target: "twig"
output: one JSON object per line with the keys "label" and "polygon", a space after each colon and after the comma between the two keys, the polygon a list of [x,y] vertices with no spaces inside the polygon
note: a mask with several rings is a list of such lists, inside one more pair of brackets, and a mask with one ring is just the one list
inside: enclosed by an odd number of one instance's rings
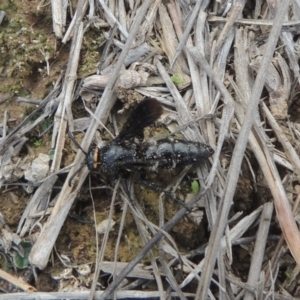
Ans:
{"label": "twig", "polygon": [[[204,114],[208,113],[207,108],[210,112],[214,111],[213,100],[209,94],[209,82],[208,77],[205,71],[200,69],[201,70],[200,75],[200,93],[201,97],[195,99],[196,103],[197,110],[199,115],[199,108],[203,107]],[[202,55],[205,55],[205,47],[208,47],[209,43],[208,39],[206,38],[205,31],[205,27],[207,23],[207,15],[204,11],[200,10],[196,24],[195,33],[195,45],[199,50]],[[215,124],[212,122],[206,122],[207,132],[209,144],[215,147],[216,141]],[[200,101],[204,101],[201,107]]]}
{"label": "twig", "polygon": [[[252,257],[252,260],[250,268],[247,282],[249,285],[256,286],[258,285],[258,280],[260,276],[261,269],[264,257],[265,250],[267,239],[268,234],[273,211],[273,203],[265,203],[262,213],[256,241],[255,246]],[[257,299],[254,294],[251,293],[247,291],[244,297],[244,300],[248,300]]]}
{"label": "twig", "polygon": [[[31,300],[34,298],[41,300],[65,299],[72,300],[86,300],[89,294],[89,291],[76,291],[74,292],[58,292],[48,293],[44,292],[32,293],[20,293],[2,294],[1,297],[2,300]],[[124,291],[121,290],[116,292],[116,299],[150,299],[159,298],[160,295],[158,291],[138,291],[140,290]],[[103,299],[103,294],[106,292],[100,291],[96,291],[93,299],[98,300]],[[184,293],[184,296],[187,298],[193,299],[196,294],[190,293]],[[176,298],[177,294],[176,292],[173,292],[169,295],[173,298]],[[109,297],[105,299],[110,299]]]}
{"label": "twig", "polygon": [[[237,19],[233,22],[236,24],[241,25],[245,25],[264,26],[273,26],[273,22],[272,20],[256,19]],[[228,18],[225,18],[217,16],[209,16],[208,19],[209,22],[219,22],[223,23],[228,22]],[[300,21],[298,20],[296,21],[291,21],[283,22],[282,27],[288,27],[300,25]]]}
{"label": "twig", "polygon": [[245,5],[246,1],[242,0],[243,1],[237,1],[230,14],[229,18],[228,18],[226,23],[220,34],[220,36],[218,40],[217,41],[215,48],[215,53],[218,54],[223,44],[226,39],[229,32],[232,28],[234,24],[234,22],[238,17],[242,11]]}
{"label": "twig", "polygon": [[286,154],[290,162],[293,166],[294,171],[299,177],[300,173],[300,161],[299,156],[286,136],[267,107],[265,103],[262,103],[262,107],[265,114],[268,120],[268,121],[272,128],[279,141],[283,147]]}
{"label": "twig", "polygon": [[[58,176],[55,175],[50,177],[45,181],[41,184],[27,205],[20,219],[19,224],[17,229],[17,233],[22,237],[24,236],[32,224],[33,224],[34,220],[28,218],[29,215],[35,213],[40,207],[41,203],[46,203],[44,202],[48,200],[48,198],[51,194],[54,185],[58,177]],[[48,205],[44,205],[45,208]]]}
{"label": "twig", "polygon": [[121,33],[124,37],[126,39],[127,39],[129,35],[126,29],[126,28],[123,27],[113,14],[109,8],[103,0],[98,0],[102,8],[107,16],[107,20],[111,27],[114,27],[114,24],[116,24]]}
{"label": "twig", "polygon": [[3,114],[4,114],[3,119],[3,131],[2,138],[4,139],[6,137],[7,133],[7,110],[5,110]]}
{"label": "twig", "polygon": [[[56,87],[43,101],[41,101],[40,105],[32,112],[15,128],[3,139],[0,142],[0,154],[3,154],[10,147],[13,142],[21,139],[25,133],[26,133],[46,118],[52,112],[50,111],[47,112],[47,106],[49,102],[54,100],[52,99],[56,97],[60,87]],[[45,111],[33,124],[29,124],[28,126],[24,126],[27,125],[32,119],[32,118],[39,114],[42,110],[46,110]],[[53,104],[52,106],[54,108],[55,108]]]}
{"label": "twig", "polygon": [[53,25],[53,29],[55,34],[57,38],[62,38],[66,23],[66,18],[68,2],[67,0],[58,1],[54,0],[51,0],[52,13]]}
{"label": "twig", "polygon": [[[162,28],[162,37],[161,41],[162,47],[166,54],[168,59],[170,63],[174,57],[178,43],[178,39],[175,34],[173,25],[169,15],[164,5],[162,3],[159,7],[159,15]],[[182,78],[182,83],[179,83],[178,86],[181,90],[186,87],[190,84],[190,77],[183,72],[183,69],[188,69],[186,61],[183,55],[180,55],[175,63],[172,71],[176,77]]]}
{"label": "twig", "polygon": [[[279,204],[282,203],[280,210],[287,216],[281,220],[286,220],[286,224],[281,223],[286,229],[290,228],[294,228],[295,232],[295,236],[297,236],[297,232],[296,228],[294,224],[290,227],[290,222],[293,222],[290,215],[290,211],[287,199],[278,174],[274,165],[270,166],[272,162],[268,148],[265,145],[264,148],[265,153],[261,150],[260,146],[251,133],[250,136],[250,144],[261,167],[267,180],[273,194],[274,198]],[[226,89],[222,83],[218,78],[212,71],[210,67],[207,63],[204,58],[195,48],[191,48],[195,57],[199,60],[200,65],[205,69],[207,73],[212,79],[214,83],[222,93],[225,97],[225,101],[229,100],[230,103],[234,106],[236,110],[235,112],[240,123],[242,123],[244,119],[243,113],[241,110],[240,106],[236,105],[231,96]],[[258,126],[255,126],[255,129],[262,144],[265,144],[265,140],[263,135],[261,134]],[[210,175],[212,174],[213,170],[216,160],[214,162]],[[264,155],[269,156],[267,161]],[[274,182],[274,177],[279,178]],[[219,138],[218,145],[219,147],[220,140]],[[223,130],[223,126],[220,126],[222,130]],[[204,272],[208,272],[207,268]],[[248,97],[245,94],[244,97]],[[218,155],[215,153],[215,157]],[[282,201],[283,198],[286,201]],[[211,240],[214,240],[213,236]],[[224,117],[224,110],[223,115]]]}
{"label": "twig", "polygon": [[[15,286],[16,286],[23,290],[27,293],[31,294],[31,293],[36,291],[36,289],[32,286],[22,280],[23,279],[17,278],[15,277],[1,269],[0,270],[0,278],[1,278],[9,282]],[[16,299],[18,298],[13,298]]]}
{"label": "twig", "polygon": [[180,41],[176,49],[176,51],[174,57],[171,62],[170,67],[170,69],[172,69],[181,52],[187,41],[191,30],[198,15],[198,13],[202,4],[202,1],[197,1],[194,7],[191,15],[185,27],[185,31],[184,32],[180,38]]}
{"label": "twig", "polygon": [[[282,234],[279,240],[273,253],[272,257],[270,261],[270,266],[273,270],[276,264],[275,263],[278,259],[279,254],[280,254],[285,241],[283,236]],[[297,196],[293,206],[293,214],[295,214],[299,206],[300,200],[300,186],[296,184],[295,189]],[[266,271],[265,281],[266,279],[266,282],[269,278],[270,274],[270,269],[269,267]]]}
{"label": "twig", "polygon": [[85,12],[86,12],[89,2],[88,0],[84,0],[83,6],[82,10],[78,4],[77,9],[67,30],[62,40],[62,43],[67,43],[70,39],[72,37],[75,25],[78,19],[78,12],[81,16],[81,18],[79,15],[79,19],[82,19],[82,16],[84,16]]}
{"label": "twig", "polygon": [[112,42],[117,28],[116,23],[112,28],[109,34],[109,36],[106,42],[104,49],[103,49],[101,58],[98,69],[100,71],[97,73],[101,72],[106,58]]}
{"label": "twig", "polygon": [[0,26],[5,16],[5,11],[0,10]]}
{"label": "twig", "polygon": [[145,41],[146,37],[150,35],[153,27],[154,26],[157,15],[157,11],[160,4],[161,4],[162,0],[154,0],[149,8],[144,20],[140,27],[140,29],[138,39],[140,42]]}
{"label": "twig", "polygon": [[[170,78],[165,68],[159,60],[156,60],[156,66],[158,70],[158,71],[162,77],[170,91],[174,99],[177,108],[178,114],[178,122],[180,126],[192,120],[192,117],[188,107],[187,106],[177,88]],[[189,140],[195,140],[202,139],[199,141],[204,142],[203,138],[200,135],[198,127],[194,127],[195,131],[190,129],[190,128],[185,129],[184,133]]]}
{"label": "twig", "polygon": [[[80,51],[83,38],[83,24],[79,18],[76,28],[76,33],[73,39],[71,47],[71,52],[72,54],[69,59],[68,66],[66,74],[66,79],[64,87],[60,96],[64,101],[60,105],[60,109],[58,109],[55,115],[55,120],[52,138],[52,144],[56,142],[56,145],[52,164],[50,170],[51,173],[58,171],[60,166],[63,152],[63,148],[65,143],[65,137],[67,125],[67,119],[69,128],[70,126],[70,131],[73,131],[74,126],[73,122],[73,118],[71,108],[71,104],[73,97],[74,87],[77,77],[77,71],[79,60]],[[78,4],[82,3],[82,0]]]}
{"label": "twig", "polygon": [[[121,26],[127,30],[126,25],[127,20],[126,15],[126,11],[125,7],[124,0],[120,0],[116,2],[118,2],[118,15]],[[121,36],[121,40],[124,41],[126,41],[126,38],[123,36]]]}
{"label": "twig", "polygon": [[28,99],[23,97],[18,97],[17,100],[17,102],[21,102],[35,105],[39,105],[41,104],[41,100]]}
{"label": "twig", "polygon": [[[208,177],[207,182],[208,188],[213,183],[216,173],[219,162],[219,157],[221,153],[221,150],[227,134],[234,111],[233,107],[235,102],[219,77],[212,69],[206,60],[204,56],[200,53],[196,47],[189,47],[188,50],[191,54],[194,59],[204,70],[209,78],[211,78],[217,88],[221,93],[224,97],[223,102],[226,104],[223,110],[222,118],[220,126],[220,130],[218,138],[218,142],[217,147],[215,151],[213,164],[210,173]],[[214,104],[212,109],[214,112]]]}
{"label": "twig", "polygon": [[[190,53],[186,52],[190,73],[192,83],[193,87],[193,92],[196,104],[197,112],[198,115],[204,115],[208,113],[211,107],[211,104],[208,97],[206,100],[202,95],[202,86],[200,80],[201,77],[207,77],[202,75],[200,75],[200,71],[197,65],[192,58]],[[174,3],[168,5],[168,9],[174,25],[176,32],[181,44],[183,38],[186,38],[186,46],[189,47],[193,46],[191,37],[184,37],[185,34],[189,33],[188,31],[182,32],[182,25],[180,21],[180,17],[177,12],[177,10]],[[206,121],[200,122],[200,127],[206,141],[208,140],[207,133]],[[175,55],[176,60],[180,52]],[[202,2],[198,1],[195,6]],[[179,47],[180,43],[176,51],[180,50]],[[212,144],[216,143],[214,140]],[[172,61],[175,62],[175,60]],[[190,19],[189,22],[190,24]]]}

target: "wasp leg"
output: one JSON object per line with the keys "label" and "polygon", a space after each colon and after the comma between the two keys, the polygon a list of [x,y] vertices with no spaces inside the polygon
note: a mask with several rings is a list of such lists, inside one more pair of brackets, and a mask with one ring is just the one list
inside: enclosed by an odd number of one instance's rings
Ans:
{"label": "wasp leg", "polygon": [[128,186],[126,179],[125,179],[121,177],[121,183],[124,190],[129,200],[133,207],[135,206],[133,199],[132,200],[131,196]]}

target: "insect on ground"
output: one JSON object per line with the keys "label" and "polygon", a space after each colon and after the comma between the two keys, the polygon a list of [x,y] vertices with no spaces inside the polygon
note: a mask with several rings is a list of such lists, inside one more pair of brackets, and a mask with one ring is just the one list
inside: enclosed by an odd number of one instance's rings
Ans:
{"label": "insect on ground", "polygon": [[[191,165],[199,165],[208,159],[214,152],[212,148],[207,144],[176,138],[150,139],[142,142],[138,137],[143,136],[144,128],[151,125],[162,115],[163,107],[157,99],[151,98],[147,98],[137,105],[125,123],[119,135],[114,139],[101,148],[97,147],[93,147],[86,153],[72,137],[72,139],[76,144],[86,155],[86,165],[90,171],[95,171],[108,176],[114,180],[118,178],[124,178],[125,174],[132,171],[155,172],[165,169],[176,169]],[[70,180],[69,184],[71,185],[72,180],[77,173],[77,171]],[[161,189],[159,186],[155,188]]]}

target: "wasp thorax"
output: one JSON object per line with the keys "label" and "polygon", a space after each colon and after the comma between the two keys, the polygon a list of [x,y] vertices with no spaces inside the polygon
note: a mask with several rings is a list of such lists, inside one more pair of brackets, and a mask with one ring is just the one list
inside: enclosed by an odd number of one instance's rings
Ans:
{"label": "wasp thorax", "polygon": [[98,147],[96,147],[91,149],[90,149],[87,156],[86,161],[87,165],[89,170],[94,170],[98,168],[100,159],[100,151]]}

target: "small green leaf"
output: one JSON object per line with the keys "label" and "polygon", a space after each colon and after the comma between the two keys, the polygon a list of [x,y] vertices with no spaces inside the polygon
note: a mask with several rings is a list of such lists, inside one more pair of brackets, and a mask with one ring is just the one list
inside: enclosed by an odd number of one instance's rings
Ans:
{"label": "small green leaf", "polygon": [[191,184],[192,191],[194,194],[198,194],[200,189],[200,187],[198,181],[194,180]]}
{"label": "small green leaf", "polygon": [[184,82],[183,78],[174,76],[171,76],[171,79],[173,83],[178,84],[183,83]]}
{"label": "small green leaf", "polygon": [[53,125],[53,120],[52,118],[48,118],[46,119],[42,122],[40,124],[41,130],[44,131],[48,129],[51,125],[52,123]]}
{"label": "small green leaf", "polygon": [[23,257],[18,253],[17,252],[13,259],[14,263],[17,268],[22,269],[27,268],[29,264],[29,255],[32,247],[31,243],[26,241],[22,241],[20,244],[23,248],[24,252],[24,256]]}
{"label": "small green leaf", "polygon": [[42,142],[42,140],[36,140],[33,144],[34,147],[37,148],[41,146]]}
{"label": "small green leaf", "polygon": [[54,156],[55,150],[51,149],[51,151],[50,149],[48,153],[50,160],[53,160]]}
{"label": "small green leaf", "polygon": [[291,279],[293,276],[293,271],[291,269],[287,269],[284,273],[287,277],[287,278]]}

